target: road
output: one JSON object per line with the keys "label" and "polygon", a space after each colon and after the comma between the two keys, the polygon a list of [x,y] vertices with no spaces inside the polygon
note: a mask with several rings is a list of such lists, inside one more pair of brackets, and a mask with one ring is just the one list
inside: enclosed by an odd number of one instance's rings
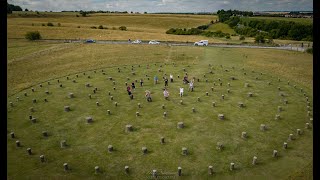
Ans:
{"label": "road", "polygon": [[[251,48],[268,49],[272,49],[287,50],[305,52],[307,48],[308,49],[307,47],[298,47],[289,45],[275,46],[267,46],[247,45],[243,45],[229,44],[225,44],[215,43],[217,44],[210,43],[212,44],[209,43],[208,47],[215,47],[234,48]],[[160,40],[160,45],[173,46],[194,46],[193,43],[189,42],[190,43],[182,42],[161,42]],[[127,41],[123,41],[105,40],[96,40],[96,44],[131,44]],[[84,40],[75,40],[55,39],[45,39],[41,41],[45,41],[57,42],[74,43],[84,43]],[[144,42],[140,43],[143,44],[148,45],[148,42]],[[140,44],[136,44],[134,45],[138,45]],[[152,45],[155,46],[157,45]]]}

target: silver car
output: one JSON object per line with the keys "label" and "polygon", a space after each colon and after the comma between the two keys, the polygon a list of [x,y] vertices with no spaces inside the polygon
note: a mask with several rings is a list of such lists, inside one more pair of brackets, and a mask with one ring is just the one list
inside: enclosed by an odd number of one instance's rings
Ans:
{"label": "silver car", "polygon": [[153,40],[149,41],[149,44],[156,44],[156,45],[160,44],[160,42]]}

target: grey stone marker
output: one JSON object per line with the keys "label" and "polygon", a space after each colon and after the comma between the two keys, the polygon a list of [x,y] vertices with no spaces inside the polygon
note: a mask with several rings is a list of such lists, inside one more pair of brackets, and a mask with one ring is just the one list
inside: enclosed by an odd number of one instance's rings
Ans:
{"label": "grey stone marker", "polygon": [[230,93],[230,89],[227,89],[227,93]]}
{"label": "grey stone marker", "polygon": [[128,174],[129,174],[129,166],[125,166],[125,173]]}
{"label": "grey stone marker", "polygon": [[64,106],[64,110],[65,112],[69,112],[70,110],[70,106]]}
{"label": "grey stone marker", "polygon": [[197,97],[197,101],[200,102],[200,97]]}
{"label": "grey stone marker", "polygon": [[126,125],[126,129],[125,130],[126,132],[130,132],[133,131],[133,126],[131,125]]}
{"label": "grey stone marker", "polygon": [[48,135],[47,131],[43,131],[42,134],[44,137],[48,137]]}
{"label": "grey stone marker", "polygon": [[136,116],[138,117],[140,115],[139,112],[136,112]]}
{"label": "grey stone marker", "polygon": [[282,107],[280,106],[278,106],[278,112],[281,112],[282,111]]}
{"label": "grey stone marker", "polygon": [[40,155],[40,162],[43,162],[41,163],[45,162],[45,156],[44,155]]}
{"label": "grey stone marker", "polygon": [[212,106],[215,107],[216,106],[215,102],[212,102]]}
{"label": "grey stone marker", "polygon": [[244,139],[248,138],[247,137],[247,133],[246,132],[242,132],[241,137]]}
{"label": "grey stone marker", "polygon": [[296,88],[296,85],[294,85],[294,88]]}
{"label": "grey stone marker", "polygon": [[114,99],[113,96],[110,96],[110,100],[112,101]]}
{"label": "grey stone marker", "polygon": [[211,87],[211,90],[214,91],[214,87]]}
{"label": "grey stone marker", "polygon": [[148,153],[146,152],[148,152],[146,147],[142,147],[142,151],[144,155]]}
{"label": "grey stone marker", "polygon": [[113,151],[113,147],[114,146],[110,145],[108,147],[108,152],[112,152]]}
{"label": "grey stone marker", "polygon": [[88,83],[85,84],[86,87],[90,87],[90,84]]}
{"label": "grey stone marker", "polygon": [[96,92],[95,88],[93,91],[94,95]]}
{"label": "grey stone marker", "polygon": [[36,99],[33,99],[32,102],[35,103],[36,103]]}
{"label": "grey stone marker", "polygon": [[278,151],[277,150],[273,150],[273,155],[271,156],[276,157],[278,156]]}
{"label": "grey stone marker", "polygon": [[278,88],[279,92],[281,89],[279,86]]}
{"label": "grey stone marker", "polygon": [[221,96],[223,100],[225,96],[223,95],[221,95]]}
{"label": "grey stone marker", "polygon": [[42,84],[40,84],[39,87],[42,88]]}
{"label": "grey stone marker", "polygon": [[157,178],[157,170],[153,170],[152,172],[152,176],[155,178]]}
{"label": "grey stone marker", "polygon": [[12,132],[10,133],[11,137],[11,138],[15,138],[15,136],[14,132]]}
{"label": "grey stone marker", "polygon": [[257,159],[258,159],[255,155],[253,158],[252,165],[256,165],[257,163]]}
{"label": "grey stone marker", "polygon": [[165,105],[163,103],[162,108],[163,109],[165,109]]}
{"label": "grey stone marker", "polygon": [[220,86],[222,86],[222,82],[220,82]]}
{"label": "grey stone marker", "polygon": [[117,108],[118,104],[118,103],[116,102],[114,103]]}
{"label": "grey stone marker", "polygon": [[253,93],[249,92],[248,95],[248,97],[252,97],[253,95]]}
{"label": "grey stone marker", "polygon": [[11,107],[13,107],[13,103],[11,102],[9,103]]}
{"label": "grey stone marker", "polygon": [[180,129],[184,128],[184,123],[182,122],[178,122],[177,124],[177,128]]}
{"label": "grey stone marker", "polygon": [[308,99],[310,98],[306,97],[306,101],[310,100]]}
{"label": "grey stone marker", "polygon": [[225,120],[223,119],[225,118],[223,114],[218,114],[218,118],[221,120]]}
{"label": "grey stone marker", "polygon": [[138,104],[138,108],[141,108],[141,104],[139,102]]}
{"label": "grey stone marker", "polygon": [[238,105],[241,109],[242,108],[244,107],[244,103],[243,102],[239,102]]}
{"label": "grey stone marker", "polygon": [[182,174],[182,168],[180,167],[178,167],[178,176],[181,176]]}
{"label": "grey stone marker", "polygon": [[233,171],[235,168],[235,163],[230,163],[230,171]]}
{"label": "grey stone marker", "polygon": [[278,78],[278,82],[280,82],[280,78]]}
{"label": "grey stone marker", "polygon": [[311,111],[309,111],[307,112],[308,116],[311,116]]}
{"label": "grey stone marker", "polygon": [[127,82],[125,82],[125,86],[127,86]]}
{"label": "grey stone marker", "polygon": [[163,115],[163,117],[167,117],[167,112],[164,112]]}
{"label": "grey stone marker", "polygon": [[31,89],[33,93],[35,90],[34,88]]}
{"label": "grey stone marker", "polygon": [[297,129],[297,135],[301,135],[302,133],[301,129]]}
{"label": "grey stone marker", "polygon": [[266,129],[266,125],[265,124],[261,124],[260,126],[260,130],[263,131],[267,130]]}
{"label": "grey stone marker", "polygon": [[68,171],[69,170],[68,163],[64,163],[63,165],[64,167],[64,171]]}
{"label": "grey stone marker", "polygon": [[311,118],[309,119],[311,123],[313,122],[313,118]]}
{"label": "grey stone marker", "polygon": [[113,87],[113,90],[116,90],[116,87]]}
{"label": "grey stone marker", "polygon": [[96,102],[96,105],[99,106],[99,102]]}
{"label": "grey stone marker", "polygon": [[180,100],[180,104],[183,105],[183,100]]}
{"label": "grey stone marker", "polygon": [[208,94],[210,93],[206,92],[206,96],[210,95]]}
{"label": "grey stone marker", "polygon": [[309,123],[306,123],[305,126],[306,129],[310,129],[311,127]]}
{"label": "grey stone marker", "polygon": [[34,108],[32,107],[30,107],[30,112],[34,112]]}
{"label": "grey stone marker", "polygon": [[192,111],[194,114],[195,112],[195,108],[193,106]]}
{"label": "grey stone marker", "polygon": [[92,123],[93,121],[92,117],[86,117],[87,124],[88,123]]}
{"label": "grey stone marker", "polygon": [[221,142],[217,142],[217,144],[216,149],[220,151],[222,151],[224,147],[222,143]]}
{"label": "grey stone marker", "polygon": [[288,146],[287,142],[284,142],[283,144],[283,148],[286,149],[288,148]]}
{"label": "grey stone marker", "polygon": [[112,80],[112,77],[108,77],[109,80]]}
{"label": "grey stone marker", "polygon": [[47,102],[49,101],[45,98],[44,101]]}
{"label": "grey stone marker", "polygon": [[32,118],[31,121],[32,123],[36,123],[36,118]]}
{"label": "grey stone marker", "polygon": [[18,139],[16,142],[16,146],[19,147],[21,146],[20,141]]}
{"label": "grey stone marker", "polygon": [[245,83],[245,87],[250,87],[249,83]]}
{"label": "grey stone marker", "polygon": [[76,74],[77,79],[78,78],[78,74]]}
{"label": "grey stone marker", "polygon": [[74,98],[74,94],[73,93],[69,93],[69,98]]}
{"label": "grey stone marker", "polygon": [[284,99],[284,104],[288,104],[288,100]]}
{"label": "grey stone marker", "polygon": [[67,77],[66,77],[68,81],[69,79],[68,75]]}
{"label": "grey stone marker", "polygon": [[271,82],[268,82],[268,85],[271,85]]}
{"label": "grey stone marker", "polygon": [[111,111],[109,110],[107,110],[108,115],[112,114],[111,113]]}
{"label": "grey stone marker", "polygon": [[293,139],[293,134],[289,134],[288,141],[292,141],[294,138]]}
{"label": "grey stone marker", "polygon": [[27,92],[24,92],[24,96],[27,96]]}
{"label": "grey stone marker", "polygon": [[213,166],[209,166],[208,169],[208,171],[209,175],[213,175],[214,171],[213,170]]}
{"label": "grey stone marker", "polygon": [[161,141],[160,139],[161,144],[165,144],[165,138],[163,137],[161,137]]}
{"label": "grey stone marker", "polygon": [[76,80],[74,79],[71,81],[74,83],[76,83]]}
{"label": "grey stone marker", "polygon": [[60,143],[60,147],[62,148],[66,148],[67,144],[66,145],[66,140],[62,140]]}
{"label": "grey stone marker", "polygon": [[88,96],[90,99],[92,98],[90,93]]}
{"label": "grey stone marker", "polygon": [[182,155],[188,155],[188,151],[186,147],[183,147],[182,150]]}
{"label": "grey stone marker", "polygon": [[62,84],[58,85],[61,87],[62,87]]}
{"label": "grey stone marker", "polygon": [[32,153],[31,148],[27,148],[27,151],[28,155],[32,155]]}
{"label": "grey stone marker", "polygon": [[19,101],[19,97],[16,97],[17,101]]}
{"label": "grey stone marker", "polygon": [[280,120],[280,115],[278,114],[276,115],[275,116],[275,120]]}

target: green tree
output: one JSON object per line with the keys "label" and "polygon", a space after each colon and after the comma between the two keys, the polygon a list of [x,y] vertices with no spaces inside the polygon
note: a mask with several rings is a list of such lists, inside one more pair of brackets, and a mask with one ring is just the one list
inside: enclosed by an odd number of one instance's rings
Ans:
{"label": "green tree", "polygon": [[239,38],[239,40],[245,40],[245,36],[241,35]]}
{"label": "green tree", "polygon": [[263,35],[260,34],[255,37],[255,42],[258,43],[265,43],[265,39]]}
{"label": "green tree", "polygon": [[40,40],[42,38],[39,32],[38,31],[34,31],[32,32],[28,32],[25,34],[25,38],[32,41],[35,40]]}
{"label": "green tree", "polygon": [[100,25],[99,24],[98,29],[103,29],[103,27],[104,26]]}

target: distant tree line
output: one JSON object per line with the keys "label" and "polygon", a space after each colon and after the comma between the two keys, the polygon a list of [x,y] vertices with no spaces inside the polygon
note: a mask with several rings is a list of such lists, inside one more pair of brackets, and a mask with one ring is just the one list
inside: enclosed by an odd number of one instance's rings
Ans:
{"label": "distant tree line", "polygon": [[81,13],[85,12],[87,14],[102,13],[124,13],[125,14],[129,12],[127,11],[101,11],[103,10],[95,11],[90,10],[92,11],[85,11],[81,10],[79,11],[60,11],[63,12],[77,12]]}
{"label": "distant tree line", "polygon": [[253,12],[251,11],[246,11],[230,10],[232,9],[225,11],[223,8],[222,10],[218,10],[217,13],[218,17],[220,22],[224,22],[230,19],[231,16],[253,16]]}
{"label": "distant tree line", "polygon": [[14,11],[22,11],[22,8],[20,6],[16,6],[12,4],[9,4],[7,1],[7,14],[11,14],[13,10]]}
{"label": "distant tree line", "polygon": [[272,39],[283,39],[300,40],[313,41],[313,25],[303,24],[290,21],[273,20],[253,19],[247,20],[233,15],[230,10],[229,12],[221,10],[219,13],[219,21],[227,24],[234,29],[237,34],[253,37],[260,35],[264,36],[265,38]]}

